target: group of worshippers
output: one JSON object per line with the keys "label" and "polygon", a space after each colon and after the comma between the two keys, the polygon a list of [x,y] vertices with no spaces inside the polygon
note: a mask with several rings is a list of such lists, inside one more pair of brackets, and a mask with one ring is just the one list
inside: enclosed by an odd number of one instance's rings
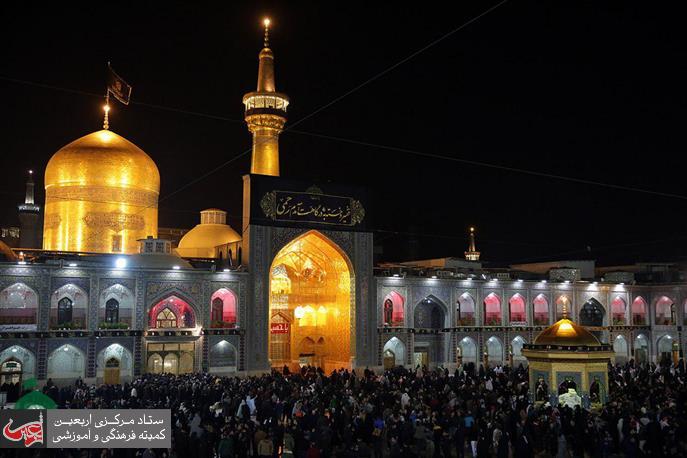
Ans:
{"label": "group of worshippers", "polygon": [[[43,390],[63,408],[169,408],[172,412],[173,432],[171,449],[138,451],[144,458],[175,457],[346,457],[483,457],[578,456],[603,457],[620,454],[628,456],[687,456],[687,389],[684,366],[638,365],[631,361],[625,365],[609,366],[609,402],[595,411],[551,405],[547,402],[532,402],[529,397],[527,368],[483,368],[468,364],[455,370],[417,368],[409,369],[399,367],[383,372],[338,370],[326,376],[320,368],[303,367],[299,373],[278,372],[252,377],[224,377],[203,373],[181,375],[145,374],[124,385],[87,385],[80,381],[72,386],[60,388],[49,382]],[[99,456],[133,456],[134,451],[123,449],[102,452]]]}

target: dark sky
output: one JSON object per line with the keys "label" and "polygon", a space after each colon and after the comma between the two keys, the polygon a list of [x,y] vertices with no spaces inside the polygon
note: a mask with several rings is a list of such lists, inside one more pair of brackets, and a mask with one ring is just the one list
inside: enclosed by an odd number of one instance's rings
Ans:
{"label": "dark sky", "polygon": [[[496,4],[479,1],[443,3],[321,2],[257,2],[241,6],[229,1],[206,7],[184,2],[156,2],[156,6],[96,6],[73,10],[67,3],[34,9],[3,5],[2,56],[0,63],[0,134],[3,140],[0,155],[0,223],[13,224],[22,195],[25,169],[35,168],[41,177],[49,157],[63,145],[100,127],[102,98],[12,82],[7,78],[102,94],[106,61],[133,85],[133,101],[220,116],[226,121],[137,104],[113,106],[111,129],[142,147],[156,162],[162,175],[160,226],[193,227],[204,207],[228,209],[232,226],[240,228],[242,176],[249,168],[249,154],[171,197],[166,196],[250,147],[251,139],[242,120],[241,96],[255,87],[263,15],[273,17],[272,42],[277,64],[277,88],[291,96],[290,121],[297,121]],[[296,130],[685,196],[685,128],[686,32],[681,17],[656,4],[615,2],[540,2],[512,0],[300,124]],[[463,255],[468,225],[478,226],[478,244],[485,260],[499,263],[562,258],[596,258],[602,263],[686,259],[685,199],[623,191],[397,152],[295,133],[284,133],[281,142],[282,176],[367,185],[374,198],[374,225],[388,261],[405,259],[412,244],[420,257]],[[382,231],[420,234],[409,245],[409,235]]]}

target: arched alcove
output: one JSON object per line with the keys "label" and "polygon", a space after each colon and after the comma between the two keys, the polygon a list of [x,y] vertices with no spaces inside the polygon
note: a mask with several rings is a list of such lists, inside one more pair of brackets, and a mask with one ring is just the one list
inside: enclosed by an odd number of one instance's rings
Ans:
{"label": "arched alcove", "polygon": [[[307,364],[323,367],[326,372],[342,367],[351,368],[351,358],[355,355],[354,322],[353,318],[355,300],[350,287],[354,282],[354,273],[350,262],[340,247],[318,231],[310,231],[289,242],[277,253],[270,268],[269,351],[272,366],[282,368],[285,364],[293,367],[299,364]],[[300,343],[307,339],[315,341],[322,338],[320,345],[308,346],[308,351],[301,351],[304,347]],[[283,322],[274,322],[278,315]]]}

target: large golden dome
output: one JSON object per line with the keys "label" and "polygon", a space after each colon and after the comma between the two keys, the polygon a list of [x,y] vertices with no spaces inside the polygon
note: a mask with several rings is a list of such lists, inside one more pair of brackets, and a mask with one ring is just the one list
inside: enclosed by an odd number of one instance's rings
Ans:
{"label": "large golden dome", "polygon": [[124,138],[109,130],[101,130],[82,137],[63,147],[52,156],[46,168],[45,177],[46,198],[43,248],[49,250],[108,253],[134,253],[138,251],[137,240],[150,236],[157,237],[157,210],[160,181],[159,171],[151,158],[142,150]]}
{"label": "large golden dome", "polygon": [[597,338],[583,327],[566,318],[563,318],[547,328],[543,331],[535,338],[534,345],[569,346],[585,346],[589,347],[602,345]]}
{"label": "large golden dome", "polygon": [[182,237],[177,248],[177,252],[180,256],[190,258],[216,258],[216,253],[215,247],[221,246],[240,241],[241,237],[236,231],[226,224],[226,212],[221,210],[213,208],[201,211],[201,223],[197,225]]}

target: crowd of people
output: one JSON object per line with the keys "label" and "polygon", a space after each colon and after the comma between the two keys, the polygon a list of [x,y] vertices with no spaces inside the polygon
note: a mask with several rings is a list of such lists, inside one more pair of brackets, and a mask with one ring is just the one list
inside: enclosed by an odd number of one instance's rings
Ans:
{"label": "crowd of people", "polygon": [[[172,449],[139,451],[144,457],[302,457],[448,457],[613,456],[687,456],[687,389],[684,366],[638,365],[631,363],[609,367],[609,400],[602,408],[590,411],[529,401],[527,368],[494,367],[486,369],[469,364],[455,371],[395,368],[380,374],[342,370],[326,375],[320,369],[305,367],[299,373],[277,372],[255,377],[223,377],[202,373],[182,375],[146,374],[125,385],[88,386],[80,382],[72,386],[59,388],[50,383],[43,389],[63,408],[169,408],[172,412],[173,432]],[[131,450],[112,450],[94,456],[133,456]]]}

